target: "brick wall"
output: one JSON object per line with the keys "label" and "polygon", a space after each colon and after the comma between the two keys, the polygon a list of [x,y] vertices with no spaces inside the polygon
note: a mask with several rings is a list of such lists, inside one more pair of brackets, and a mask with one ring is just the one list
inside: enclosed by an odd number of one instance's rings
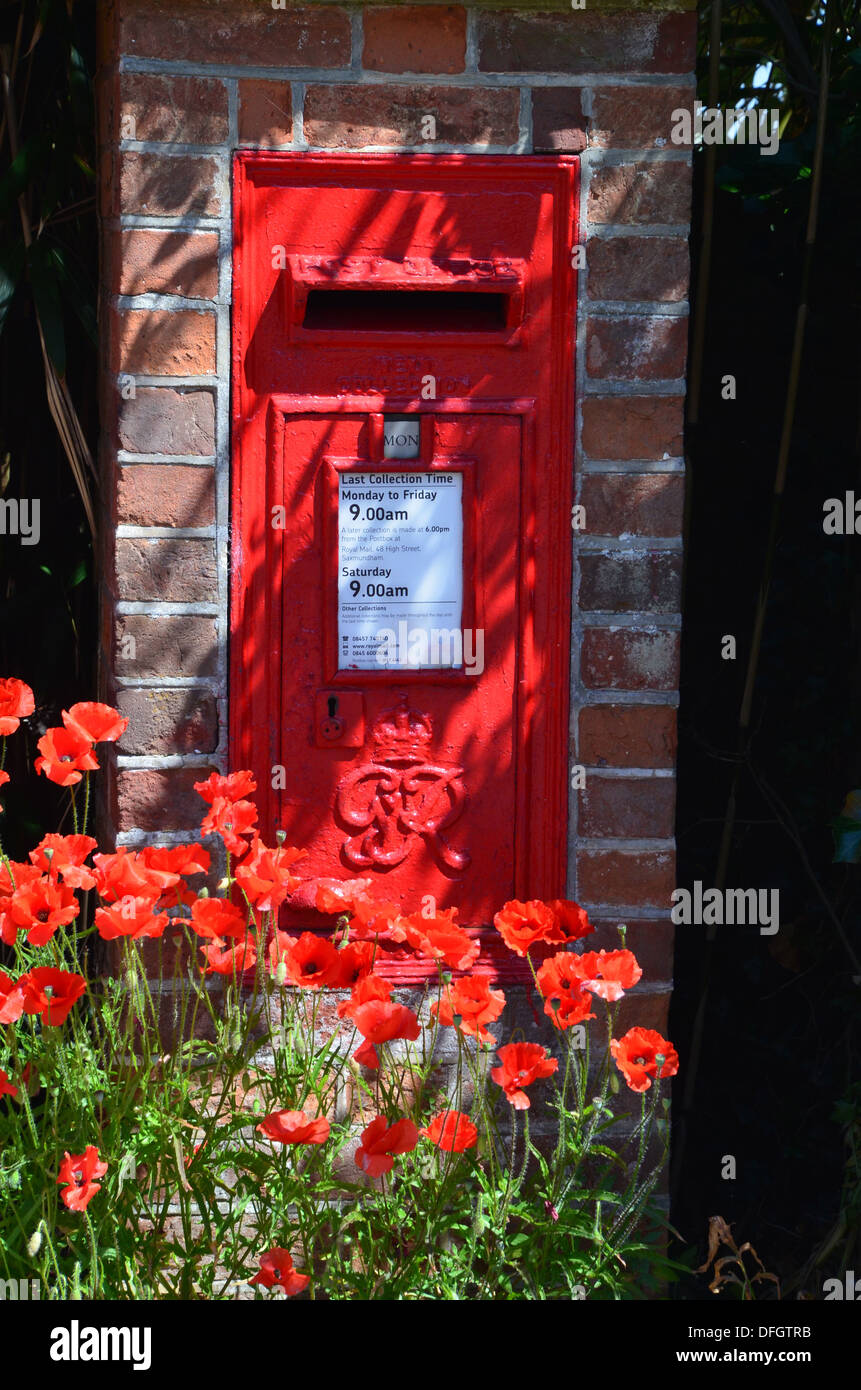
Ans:
{"label": "brick wall", "polygon": [[[664,1027],[671,967],[669,894],[674,884],[673,799],[683,484],[682,421],[687,315],[690,155],[669,141],[670,112],[693,101],[694,15],[665,6],[587,3],[587,9],[424,5],[275,7],[255,0],[118,0],[103,4],[99,96],[102,146],[103,558],[102,692],[128,715],[102,826],[122,844],[193,836],[202,809],[191,783],[226,764],[229,518],[228,514],[232,152],[243,145],[292,150],[423,150],[505,153],[576,151],[582,158],[581,227],[587,251],[577,326],[578,441],[575,461],[577,500],[586,507],[586,528],[576,536],[571,761],[586,767],[586,786],[572,795],[570,895],[584,903],[615,945],[615,922],[626,920],[647,972],[649,1026]],[[420,116],[436,114],[437,142],[421,140]]]}

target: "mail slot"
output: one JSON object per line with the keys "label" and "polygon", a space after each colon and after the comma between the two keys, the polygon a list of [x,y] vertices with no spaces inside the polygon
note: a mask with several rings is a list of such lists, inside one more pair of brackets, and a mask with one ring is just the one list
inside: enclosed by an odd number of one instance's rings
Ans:
{"label": "mail slot", "polygon": [[277,828],[307,850],[306,877],[372,877],[382,896],[415,910],[431,897],[439,908],[457,906],[464,924],[485,925],[506,899],[565,896],[567,860],[575,279],[577,161],[575,157],[346,156],[242,153],[235,166],[230,727],[230,765],[255,769],[263,835],[271,841]]}

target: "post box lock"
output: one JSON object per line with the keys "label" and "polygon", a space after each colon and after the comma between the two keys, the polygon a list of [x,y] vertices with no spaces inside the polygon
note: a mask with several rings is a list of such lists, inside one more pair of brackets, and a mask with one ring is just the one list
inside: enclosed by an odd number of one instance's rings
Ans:
{"label": "post box lock", "polygon": [[362,747],[364,743],[364,704],[362,692],[338,690],[317,691],[315,703],[315,742],[318,747],[337,746],[355,748]]}

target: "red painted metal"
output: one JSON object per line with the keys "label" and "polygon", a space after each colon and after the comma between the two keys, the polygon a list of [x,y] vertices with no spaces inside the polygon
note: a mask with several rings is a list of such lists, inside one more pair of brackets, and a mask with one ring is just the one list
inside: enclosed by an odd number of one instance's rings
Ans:
{"label": "red painted metal", "polygon": [[[563,157],[273,155],[248,152],[235,158],[230,761],[257,772],[263,832],[269,840],[278,826],[308,850],[305,873],[329,877],[376,876],[383,895],[415,911],[428,894],[475,926],[488,924],[505,899],[564,896],[567,861],[567,789],[574,385],[573,348],[577,159]],[[362,670],[338,665],[338,479],[344,468],[372,479],[382,474],[463,476],[463,628],[484,630],[484,669]],[[383,415],[420,417],[419,457],[393,460],[383,456]],[[310,924],[309,914],[286,913],[286,922]],[[493,949],[481,961],[498,974]],[[272,770],[285,766],[285,790]]]}

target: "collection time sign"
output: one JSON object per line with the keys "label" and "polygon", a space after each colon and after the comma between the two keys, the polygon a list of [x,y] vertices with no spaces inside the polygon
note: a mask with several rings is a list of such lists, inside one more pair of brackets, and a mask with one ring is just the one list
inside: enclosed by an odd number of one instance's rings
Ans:
{"label": "collection time sign", "polygon": [[[384,644],[386,635],[406,632],[408,642],[421,652],[441,652],[433,634],[461,628],[463,604],[463,475],[459,472],[371,472],[361,470],[338,472],[338,662],[340,669],[393,669]],[[448,664],[455,664],[449,649]]]}

